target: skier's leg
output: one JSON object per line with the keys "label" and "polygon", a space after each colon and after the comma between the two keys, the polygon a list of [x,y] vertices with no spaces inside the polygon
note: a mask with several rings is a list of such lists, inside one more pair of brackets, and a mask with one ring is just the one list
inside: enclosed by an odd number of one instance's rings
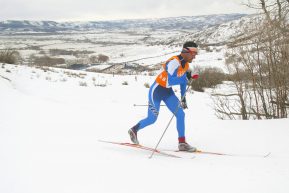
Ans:
{"label": "skier's leg", "polygon": [[137,131],[144,128],[145,127],[152,124],[157,120],[159,112],[160,106],[161,98],[159,95],[158,88],[159,90],[159,85],[157,84],[153,84],[151,87],[149,94],[149,101],[148,106],[147,117],[139,122],[138,128]]}
{"label": "skier's leg", "polygon": [[[185,114],[182,108],[179,104],[180,103],[179,100],[171,90],[171,94],[163,100],[171,112],[176,114],[175,115],[177,120],[178,141],[179,141],[178,147],[180,151],[184,151],[195,152],[197,149],[187,143],[186,144],[185,135]],[[178,111],[177,109],[178,107]]]}
{"label": "skier's leg", "polygon": [[[177,127],[178,135],[179,139],[185,138],[185,114],[182,108],[179,104],[180,103],[178,98],[177,97],[172,90],[169,96],[164,99],[164,102],[170,111],[175,114],[177,121]],[[178,111],[177,109],[178,107]]]}
{"label": "skier's leg", "polygon": [[131,141],[136,144],[139,144],[139,142],[137,138],[137,132],[147,126],[154,123],[157,119],[159,111],[161,99],[160,91],[160,87],[158,84],[154,83],[150,88],[149,95],[149,100],[147,117],[144,119],[140,121],[128,131]]}

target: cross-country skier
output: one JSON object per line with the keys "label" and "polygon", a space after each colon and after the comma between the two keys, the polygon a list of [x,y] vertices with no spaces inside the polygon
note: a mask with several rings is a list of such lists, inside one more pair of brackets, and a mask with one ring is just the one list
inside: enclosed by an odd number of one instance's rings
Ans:
{"label": "cross-country skier", "polygon": [[[189,69],[189,65],[198,53],[198,45],[194,42],[190,41],[184,43],[182,50],[180,54],[169,59],[164,63],[162,67],[162,71],[156,78],[155,82],[151,86],[149,90],[148,101],[148,114],[146,118],[140,121],[128,131],[131,141],[136,144],[140,144],[137,138],[138,131],[144,128],[149,125],[153,124],[157,119],[159,113],[160,105],[161,101],[163,101],[170,111],[175,114],[177,120],[178,142],[179,142],[178,147],[180,151],[188,151],[193,152],[197,149],[186,143],[185,134],[185,114],[183,110],[187,108],[186,98],[184,97],[186,90],[187,82],[192,78],[197,79],[198,75],[191,76],[191,72]],[[172,88],[175,85],[180,85],[181,95],[183,99],[181,103],[175,94]]]}

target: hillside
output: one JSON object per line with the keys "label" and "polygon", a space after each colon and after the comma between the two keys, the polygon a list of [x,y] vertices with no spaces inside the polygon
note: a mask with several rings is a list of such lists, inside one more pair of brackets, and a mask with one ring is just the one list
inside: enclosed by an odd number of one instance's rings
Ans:
{"label": "hillside", "polygon": [[[260,16],[256,15],[230,14],[221,14],[219,15],[195,16],[178,17],[155,19],[131,20],[104,21],[90,22],[67,22],[43,21],[0,21],[0,50],[11,49],[17,50],[21,56],[21,63],[28,64],[33,63],[34,59],[46,57],[59,58],[62,62],[59,66],[71,68],[78,67],[77,69],[97,71],[110,71],[111,66],[117,70],[121,66],[130,65],[140,69],[130,73],[139,73],[142,69],[149,68],[156,68],[170,56],[179,53],[180,48],[184,41],[191,40],[198,42],[201,46],[200,54],[195,63],[201,66],[208,66],[217,67],[225,70],[224,59],[224,55],[226,51],[226,45],[231,42],[234,37],[242,35],[239,28],[247,25]],[[95,57],[100,54],[106,55],[109,59],[108,63],[101,64],[89,59]],[[122,73],[127,73],[127,69],[121,69]]]}
{"label": "hillside", "polygon": [[[214,192],[231,193],[242,193],[246,192],[263,193],[287,193],[289,189],[288,181],[289,177],[288,163],[289,159],[289,132],[288,127],[289,119],[252,121],[223,121],[217,119],[211,106],[212,102],[208,93],[189,93],[187,97],[189,109],[186,110],[186,130],[188,142],[202,150],[236,154],[236,156],[193,155],[185,153],[172,152],[184,158],[179,159],[161,156],[156,154],[152,159],[148,159],[150,152],[119,146],[100,143],[99,139],[125,142],[129,141],[127,130],[146,114],[146,107],[134,107],[133,104],[146,104],[148,91],[143,83],[152,83],[154,77],[140,75],[136,76],[118,76],[51,68],[38,69],[26,66],[20,66],[0,64],[0,156],[0,192],[11,193],[59,193],[68,192],[72,193],[87,192],[123,193],[132,192],[140,193],[157,191],[169,193],[178,192],[187,192],[210,193]],[[154,125],[139,132],[139,138],[142,144],[153,148],[171,117],[171,113],[167,109],[162,107],[158,121]],[[175,150],[177,146],[175,124],[174,120],[159,147],[162,150]],[[271,153],[265,158],[261,156]],[[129,85],[122,85],[126,81]]]}

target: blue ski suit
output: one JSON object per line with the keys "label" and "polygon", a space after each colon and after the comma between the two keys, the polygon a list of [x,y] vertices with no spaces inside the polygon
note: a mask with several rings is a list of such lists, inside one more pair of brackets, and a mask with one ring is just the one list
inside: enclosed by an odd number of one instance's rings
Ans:
{"label": "blue ski suit", "polygon": [[185,93],[187,84],[187,80],[186,73],[189,67],[189,63],[185,61],[181,55],[177,55],[179,56],[174,56],[169,59],[163,66],[163,70],[157,77],[155,81],[151,86],[149,90],[148,101],[149,99],[148,106],[148,113],[146,118],[142,120],[137,124],[136,131],[138,131],[149,125],[154,123],[158,117],[160,106],[162,100],[168,108],[172,113],[176,113],[178,137],[185,137],[185,114],[181,106],[179,106],[180,101],[175,94],[172,88],[172,86],[176,85],[180,85],[181,95],[183,97]]}

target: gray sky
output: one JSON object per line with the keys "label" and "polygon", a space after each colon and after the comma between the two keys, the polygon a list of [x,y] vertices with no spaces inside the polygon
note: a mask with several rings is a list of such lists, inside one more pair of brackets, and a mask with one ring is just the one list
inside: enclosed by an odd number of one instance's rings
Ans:
{"label": "gray sky", "polygon": [[4,0],[0,0],[0,20],[46,20],[65,21],[106,20],[125,19],[148,18],[157,18],[166,17],[185,16],[214,14],[227,13],[252,13],[255,11],[241,4],[247,0],[80,0]]}

